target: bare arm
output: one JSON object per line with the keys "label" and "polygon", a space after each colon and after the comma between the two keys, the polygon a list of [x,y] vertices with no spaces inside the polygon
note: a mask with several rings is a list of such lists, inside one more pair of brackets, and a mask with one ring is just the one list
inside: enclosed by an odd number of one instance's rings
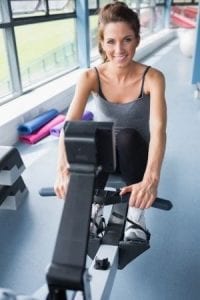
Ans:
{"label": "bare arm", "polygon": [[[84,111],[88,98],[91,92],[94,88],[94,75],[92,71],[88,70],[83,73],[80,77],[78,82],[76,86],[75,93],[73,98],[66,116],[66,121],[80,120]],[[67,160],[64,142],[64,132],[62,131],[60,136],[58,148],[57,171],[56,178],[54,186],[55,194],[60,198],[64,198],[66,192],[69,179],[69,165]]]}
{"label": "bare arm", "polygon": [[148,159],[146,169],[142,181],[136,184],[123,188],[121,194],[123,194],[127,192],[131,192],[130,200],[128,205],[144,209],[150,207],[154,201],[157,195],[157,189],[160,177],[161,168],[165,150],[166,142],[166,114],[165,91],[165,80],[163,75],[158,70],[154,70],[148,80],[148,83],[150,95],[150,120],[149,124],[150,128],[150,141],[149,146]]}
{"label": "bare arm", "polygon": [[144,180],[155,183],[159,182],[161,167],[164,155],[166,143],[166,106],[164,93],[165,89],[165,81],[163,76],[160,72],[153,77],[156,77],[152,79],[152,83],[150,91],[151,95],[150,116],[150,140],[148,158],[147,165],[144,176]]}

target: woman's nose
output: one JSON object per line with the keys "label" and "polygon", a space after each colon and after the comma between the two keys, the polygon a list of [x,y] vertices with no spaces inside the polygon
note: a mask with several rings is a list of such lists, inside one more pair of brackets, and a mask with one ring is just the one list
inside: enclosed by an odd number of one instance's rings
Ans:
{"label": "woman's nose", "polygon": [[121,43],[116,43],[115,49],[116,53],[117,53],[121,54],[119,53],[123,52],[123,44]]}

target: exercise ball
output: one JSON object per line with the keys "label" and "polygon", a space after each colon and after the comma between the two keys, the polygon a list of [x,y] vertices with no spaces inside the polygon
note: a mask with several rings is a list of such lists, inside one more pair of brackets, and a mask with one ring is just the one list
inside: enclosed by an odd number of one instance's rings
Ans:
{"label": "exercise ball", "polygon": [[192,57],[194,49],[195,39],[195,30],[193,29],[188,29],[179,33],[179,43],[180,49],[183,54],[188,57]]}

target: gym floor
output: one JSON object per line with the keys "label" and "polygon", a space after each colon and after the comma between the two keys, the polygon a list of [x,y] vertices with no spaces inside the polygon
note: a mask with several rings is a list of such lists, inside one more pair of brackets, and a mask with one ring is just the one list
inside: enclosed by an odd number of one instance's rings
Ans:
{"label": "gym floor", "polygon": [[[151,248],[131,263],[123,270],[117,272],[110,299],[115,300],[125,299],[130,300],[199,300],[200,257],[199,253],[200,243],[200,236],[198,230],[200,226],[200,206],[198,198],[200,194],[200,168],[199,157],[200,141],[199,137],[200,119],[200,102],[193,97],[194,88],[191,84],[192,59],[183,56],[179,49],[178,41],[174,40],[145,60],[144,63],[158,68],[166,75],[166,96],[168,109],[167,146],[159,189],[159,196],[171,200],[174,206],[170,213],[151,208],[146,212],[147,226],[151,233]],[[22,175],[29,190],[29,195],[17,211],[10,211],[0,210],[0,237],[1,241],[0,260],[0,287],[9,288],[18,293],[32,294],[45,283],[45,271],[51,260],[63,205],[63,201],[58,200],[54,197],[41,198],[37,191],[44,186],[52,186],[54,181],[57,155],[57,138],[49,137],[34,146],[17,145],[27,168]]]}

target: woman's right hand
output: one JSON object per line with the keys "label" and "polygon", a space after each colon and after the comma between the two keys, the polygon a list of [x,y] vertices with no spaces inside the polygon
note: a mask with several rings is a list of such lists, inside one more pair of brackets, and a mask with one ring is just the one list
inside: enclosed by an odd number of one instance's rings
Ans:
{"label": "woman's right hand", "polygon": [[54,190],[58,198],[63,199],[64,199],[67,192],[69,181],[69,177],[70,177],[68,169],[63,170],[65,171],[58,171],[54,185]]}

